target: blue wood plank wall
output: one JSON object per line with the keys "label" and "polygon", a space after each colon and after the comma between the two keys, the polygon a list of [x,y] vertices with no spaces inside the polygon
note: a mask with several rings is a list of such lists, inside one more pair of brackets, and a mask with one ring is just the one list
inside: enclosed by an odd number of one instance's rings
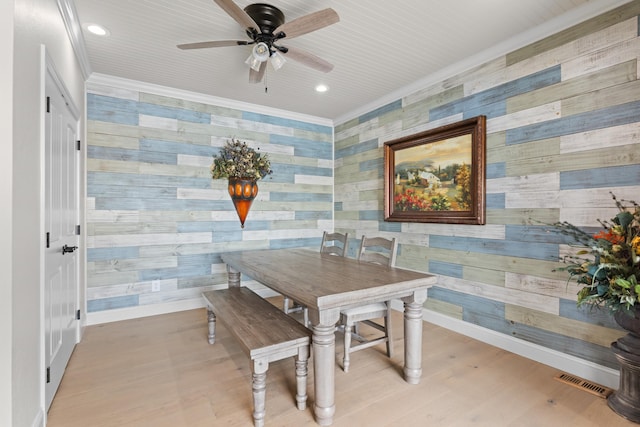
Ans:
{"label": "blue wood plank wall", "polygon": [[[87,91],[88,140],[87,155],[87,308],[89,313],[167,303],[198,298],[203,290],[226,283],[226,270],[219,257],[220,252],[246,249],[318,246],[323,230],[333,228],[333,129],[331,125],[251,112],[100,83],[89,85]],[[229,138],[239,138],[271,157],[274,174],[258,182],[260,190],[242,229],[227,191],[227,180],[211,180],[209,169],[213,156]]]}
{"label": "blue wood plank wall", "polygon": [[[580,226],[598,227],[597,218],[609,218],[616,212],[609,191],[623,198],[640,200],[640,102],[638,17],[640,1],[633,2],[450,78],[440,81],[373,111],[335,126],[335,228],[359,238],[362,234],[392,236],[400,241],[398,265],[439,274],[440,284],[430,292],[426,307],[451,317],[604,365],[617,368],[608,345],[622,334],[607,313],[591,313],[575,308],[577,286],[566,283],[564,274],[552,272],[559,256],[569,248],[543,225],[566,219]],[[487,115],[487,222],[486,226],[412,223],[389,223],[383,221],[383,142],[479,115]]]}

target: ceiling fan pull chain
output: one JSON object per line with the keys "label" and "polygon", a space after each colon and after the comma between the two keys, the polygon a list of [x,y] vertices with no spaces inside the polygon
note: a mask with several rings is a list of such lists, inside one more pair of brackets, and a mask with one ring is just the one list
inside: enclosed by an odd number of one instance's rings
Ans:
{"label": "ceiling fan pull chain", "polygon": [[269,67],[265,68],[264,76],[265,94],[269,93],[268,92],[268,81],[267,83],[268,77],[268,68]]}

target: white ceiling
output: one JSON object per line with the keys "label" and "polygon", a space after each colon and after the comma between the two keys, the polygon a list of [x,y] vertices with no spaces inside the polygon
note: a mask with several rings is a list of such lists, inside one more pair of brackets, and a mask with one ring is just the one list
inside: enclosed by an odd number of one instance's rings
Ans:
{"label": "white ceiling", "polygon": [[[179,50],[177,44],[215,40],[249,40],[240,25],[211,0],[73,0],[83,31],[91,72],[164,86],[328,119],[339,122],[398,98],[434,78],[444,78],[560,30],[624,2],[611,0],[399,0],[338,1],[270,0],[271,4],[283,10],[287,21],[331,6],[339,15],[340,22],[320,30],[280,43],[313,52],[335,66],[331,72],[325,74],[290,60],[278,72],[268,67],[266,84],[248,84],[248,67],[244,62],[250,51],[250,45],[194,50]],[[110,31],[110,37],[98,37],[84,30],[85,23],[99,23]],[[323,94],[316,93],[313,88],[319,83],[327,84],[331,90]],[[253,1],[236,0],[242,9]]]}

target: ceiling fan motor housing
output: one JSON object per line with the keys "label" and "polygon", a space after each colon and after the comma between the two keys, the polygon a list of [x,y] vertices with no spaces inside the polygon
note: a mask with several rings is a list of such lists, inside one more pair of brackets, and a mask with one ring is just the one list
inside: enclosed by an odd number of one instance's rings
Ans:
{"label": "ceiling fan motor housing", "polygon": [[245,7],[244,10],[260,27],[260,31],[264,34],[272,34],[273,30],[285,23],[285,18],[283,12],[279,9],[270,5],[262,3],[257,3],[255,4],[251,4]]}

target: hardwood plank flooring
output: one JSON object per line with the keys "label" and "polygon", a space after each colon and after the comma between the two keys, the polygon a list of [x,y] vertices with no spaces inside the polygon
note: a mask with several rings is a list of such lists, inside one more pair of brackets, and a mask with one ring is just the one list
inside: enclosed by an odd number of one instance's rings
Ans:
{"label": "hardwood plank flooring", "polygon": [[[250,362],[223,325],[218,323],[216,344],[209,345],[206,339],[207,329],[205,309],[199,309],[163,315],[92,326],[86,329],[83,340],[75,349],[60,387],[48,414],[48,427],[172,426],[252,426]],[[582,426],[636,426],[609,410],[604,399],[554,380],[557,370],[428,323],[423,327],[423,376],[420,385],[410,385],[402,380],[402,314],[394,312],[395,356],[390,360],[384,355],[384,345],[353,353],[351,371],[346,375],[341,369],[341,335],[337,334],[336,398],[337,408],[333,425],[337,427],[370,426]],[[293,359],[271,363],[267,378],[266,426],[316,426],[312,412],[313,398],[313,370],[310,364],[308,409],[299,412],[295,406],[295,377]]]}

